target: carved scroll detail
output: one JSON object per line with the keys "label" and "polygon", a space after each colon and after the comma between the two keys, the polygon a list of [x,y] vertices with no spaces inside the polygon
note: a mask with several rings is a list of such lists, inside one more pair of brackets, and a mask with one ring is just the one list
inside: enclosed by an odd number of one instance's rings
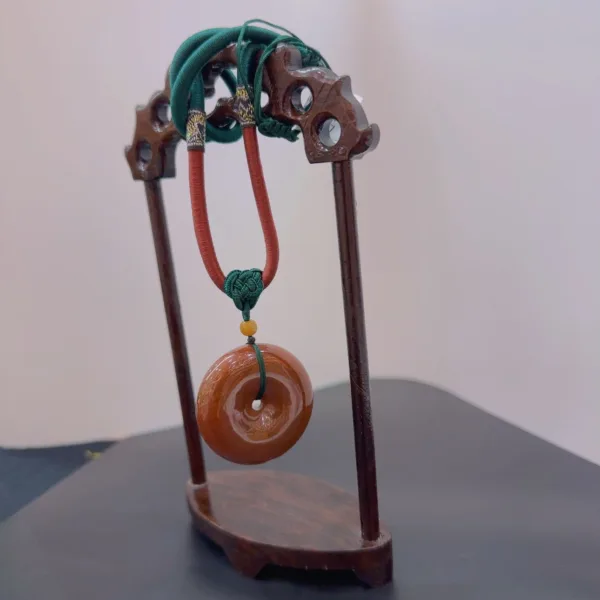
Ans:
{"label": "carved scroll detail", "polygon": [[169,79],[167,75],[164,89],[153,95],[147,105],[136,107],[136,126],[132,144],[125,149],[125,155],[134,180],[150,180],[175,177],[176,173],[175,160],[175,150],[178,142],[182,139],[171,120],[169,113],[170,92]]}
{"label": "carved scroll detail", "polygon": [[[375,124],[369,124],[363,108],[352,92],[350,78],[346,76],[339,76],[329,69],[322,67],[302,67],[300,53],[295,47],[282,45],[266,61],[263,80],[264,86],[269,96],[269,101],[263,109],[265,114],[298,127],[302,132],[307,159],[311,163],[334,162],[360,157],[377,146],[379,139],[379,127]],[[169,117],[170,86],[167,75],[164,89],[153,96],[147,104],[136,109],[136,127],[132,143],[124,151],[134,179],[147,181],[162,178],[171,178],[176,176],[175,151],[178,142],[182,139]],[[203,70],[206,97],[214,96],[214,82],[224,68],[236,66],[235,46],[233,44],[217,55]],[[215,126],[223,126],[228,120],[239,118],[233,98],[221,98],[207,120]],[[324,144],[322,128],[327,120],[339,123],[339,139],[332,143]],[[312,94],[312,104],[303,111],[294,101],[294,95],[303,87],[308,87]]]}
{"label": "carved scroll detail", "polygon": [[[302,67],[300,53],[295,47],[282,46],[267,60],[266,67],[267,80],[266,85],[270,100],[267,109],[274,118],[299,126],[302,131],[307,159],[310,163],[333,162],[356,158],[375,148],[379,141],[379,127],[375,124],[369,124],[365,113],[360,103],[352,92],[350,78],[346,76],[338,76],[332,71],[323,67]],[[322,142],[321,128],[327,119],[335,119],[340,127],[339,140],[329,146]],[[300,110],[294,100],[294,94],[305,85],[312,92],[312,105],[305,111]]]}

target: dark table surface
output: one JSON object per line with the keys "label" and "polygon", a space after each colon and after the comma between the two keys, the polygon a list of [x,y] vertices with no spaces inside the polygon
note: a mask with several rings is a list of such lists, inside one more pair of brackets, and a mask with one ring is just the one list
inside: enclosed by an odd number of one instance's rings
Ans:
{"label": "dark table surface", "polygon": [[[237,575],[217,549],[192,530],[184,498],[187,469],[182,430],[175,429],[129,439],[112,447],[104,456],[81,469],[0,526],[0,599],[5,600],[130,600],[350,598],[421,600],[600,600],[600,468],[501,421],[447,393],[423,384],[379,379],[372,386],[382,516],[394,537],[395,583],[380,589],[366,590],[347,577],[269,570],[257,581]],[[314,416],[304,437],[287,455],[267,467],[322,477],[352,491],[356,487],[348,386],[342,384],[316,393]],[[208,466],[228,469],[228,465],[208,452]]]}

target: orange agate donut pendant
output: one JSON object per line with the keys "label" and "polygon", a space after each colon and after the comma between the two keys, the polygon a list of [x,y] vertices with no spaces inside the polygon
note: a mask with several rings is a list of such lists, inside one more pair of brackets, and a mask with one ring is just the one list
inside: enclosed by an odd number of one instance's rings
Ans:
{"label": "orange agate donut pendant", "polygon": [[200,386],[197,399],[197,423],[203,439],[215,453],[232,462],[239,464],[260,464],[281,456],[295,444],[305,431],[312,413],[313,393],[309,375],[298,359],[283,348],[270,344],[258,344],[264,360],[266,379],[265,391],[261,399],[256,399],[260,384],[260,374],[255,351],[252,345],[246,344],[222,356],[209,369]]}

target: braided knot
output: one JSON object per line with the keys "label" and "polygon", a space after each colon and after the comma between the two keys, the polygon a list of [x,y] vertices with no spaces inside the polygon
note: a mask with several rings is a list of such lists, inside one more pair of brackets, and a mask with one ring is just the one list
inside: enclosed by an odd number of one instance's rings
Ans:
{"label": "braided knot", "polygon": [[250,311],[256,304],[264,288],[262,277],[262,271],[258,269],[250,269],[248,270],[235,270],[230,272],[225,279],[224,288],[225,294],[231,298],[236,306],[243,314],[244,320],[248,320]]}
{"label": "braided knot", "polygon": [[259,132],[268,137],[274,137],[283,138],[289,141],[293,142],[297,140],[300,131],[297,127],[288,125],[288,124],[278,121],[271,117],[264,117],[263,115],[258,124],[258,128]]}

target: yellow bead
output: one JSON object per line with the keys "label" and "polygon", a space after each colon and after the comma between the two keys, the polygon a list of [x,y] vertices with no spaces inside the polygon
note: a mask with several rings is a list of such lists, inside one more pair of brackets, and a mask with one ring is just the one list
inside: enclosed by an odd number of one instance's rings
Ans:
{"label": "yellow bead", "polygon": [[253,320],[249,320],[247,321],[243,321],[240,325],[240,330],[243,335],[248,337],[252,336],[256,333],[258,328],[256,322]]}

